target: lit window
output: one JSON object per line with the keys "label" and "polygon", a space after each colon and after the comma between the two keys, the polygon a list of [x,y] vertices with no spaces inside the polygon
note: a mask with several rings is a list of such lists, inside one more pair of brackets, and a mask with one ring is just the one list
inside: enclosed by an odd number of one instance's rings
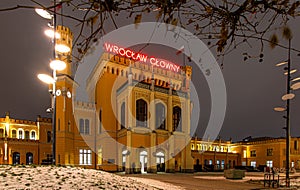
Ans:
{"label": "lit window", "polygon": [[224,169],[225,165],[225,161],[223,159],[221,162],[221,169]]}
{"label": "lit window", "polygon": [[252,167],[256,168],[256,161],[251,161],[250,163],[250,167],[251,165]]}
{"label": "lit window", "polygon": [[194,144],[191,145],[191,150],[194,150]]}
{"label": "lit window", "polygon": [[91,165],[92,163],[91,157],[92,155],[91,150],[81,149],[79,151],[79,164],[82,165]]}
{"label": "lit window", "polygon": [[268,160],[266,163],[267,166],[269,167],[273,167],[273,161],[272,160]]}
{"label": "lit window", "polygon": [[35,131],[33,131],[32,130],[30,139],[35,140]]}
{"label": "lit window", "polygon": [[102,165],[102,148],[99,148],[98,151],[98,156],[97,154],[98,158],[98,165]]}
{"label": "lit window", "polygon": [[250,150],[250,157],[256,157],[256,150],[252,150],[251,152]]}
{"label": "lit window", "polygon": [[23,130],[19,130],[18,133],[18,139],[24,139],[23,132]]}
{"label": "lit window", "polygon": [[17,137],[16,134],[16,130],[12,130],[12,138],[16,138]]}

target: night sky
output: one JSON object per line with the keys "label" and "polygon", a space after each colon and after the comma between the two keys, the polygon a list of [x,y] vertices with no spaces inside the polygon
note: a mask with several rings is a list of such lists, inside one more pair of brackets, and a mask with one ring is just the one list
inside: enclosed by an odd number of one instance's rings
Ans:
{"label": "night sky", "polygon": [[[248,136],[258,137],[259,136],[272,136],[277,137],[285,135],[285,131],[281,128],[285,127],[284,113],[274,112],[273,107],[280,106],[284,106],[285,103],[280,99],[286,90],[286,79],[282,68],[275,67],[276,63],[287,60],[287,50],[278,48],[271,50],[266,43],[264,54],[264,59],[263,63],[259,63],[258,58],[248,60],[244,63],[242,53],[247,52],[251,53],[259,47],[252,43],[252,49],[245,45],[240,46],[237,50],[230,54],[225,58],[223,72],[227,90],[227,108],[225,120],[220,135],[222,139],[227,139],[240,140]],[[1,45],[0,48],[1,66],[0,73],[1,89],[0,100],[0,117],[5,116],[5,112],[10,111],[12,118],[36,120],[37,115],[51,117],[51,115],[47,115],[45,110],[50,106],[50,96],[48,92],[48,86],[39,81],[36,77],[38,73],[51,73],[49,66],[49,62],[52,56],[52,48],[51,41],[45,36],[43,32],[47,27],[47,20],[40,17],[31,9],[22,9],[6,12],[0,12],[1,33],[0,38]],[[201,136],[206,126],[210,111],[210,96],[207,90],[207,85],[200,71],[194,70],[193,80],[199,87],[198,89],[201,108],[201,115],[197,135]],[[295,99],[291,101],[291,132],[292,136],[300,136],[300,90],[297,90]],[[299,19],[291,22],[290,26],[292,27],[294,36],[292,43],[293,48],[300,49],[300,37],[296,35],[300,33],[299,23]],[[0,0],[0,8],[9,7],[17,4],[30,5],[30,1]],[[292,68],[300,69],[300,58],[296,53],[292,53]],[[67,21],[63,23],[71,28],[74,28],[74,24]],[[300,76],[300,71],[299,71],[291,77]],[[50,1],[38,1],[45,2],[48,6]],[[132,23],[132,18],[128,23]]]}

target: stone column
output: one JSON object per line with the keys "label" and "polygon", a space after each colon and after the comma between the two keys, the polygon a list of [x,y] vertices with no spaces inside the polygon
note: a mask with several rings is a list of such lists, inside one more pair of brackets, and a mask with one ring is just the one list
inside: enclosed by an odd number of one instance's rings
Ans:
{"label": "stone column", "polygon": [[129,152],[128,154],[127,152],[126,159],[125,168],[125,172],[126,174],[130,174],[133,173],[132,168],[132,157],[133,151],[131,147],[132,146],[131,143],[131,136],[132,132],[131,131],[127,131],[127,149]]}
{"label": "stone column", "polygon": [[167,104],[167,129],[170,133],[171,132],[173,131],[172,126],[173,128],[172,120],[173,114],[173,110],[172,95],[172,83],[170,82],[169,94]]}
{"label": "stone column", "polygon": [[156,140],[157,136],[156,133],[151,133],[150,145],[148,157],[148,163],[147,172],[150,173],[155,173],[157,172],[156,159],[155,155],[156,151]]}

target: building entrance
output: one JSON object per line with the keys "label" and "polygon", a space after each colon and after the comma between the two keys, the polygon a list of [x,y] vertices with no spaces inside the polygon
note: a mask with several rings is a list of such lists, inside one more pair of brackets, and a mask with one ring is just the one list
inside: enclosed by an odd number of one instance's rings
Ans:
{"label": "building entrance", "polygon": [[160,152],[156,153],[156,160],[157,168],[157,172],[165,172],[165,156],[163,152]]}
{"label": "building entrance", "polygon": [[18,152],[14,152],[13,155],[13,163],[14,165],[19,164],[20,164],[20,153]]}
{"label": "building entrance", "polygon": [[29,153],[26,153],[26,164],[28,165],[29,164],[33,164],[33,154],[31,152],[27,152]]}
{"label": "building entrance", "polygon": [[140,151],[140,161],[141,169],[141,173],[146,173],[147,171],[147,152],[146,151],[142,151],[141,153]]}

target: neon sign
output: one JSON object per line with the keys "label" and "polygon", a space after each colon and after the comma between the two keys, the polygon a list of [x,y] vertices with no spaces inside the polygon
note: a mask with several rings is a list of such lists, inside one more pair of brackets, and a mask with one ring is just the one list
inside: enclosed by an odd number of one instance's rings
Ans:
{"label": "neon sign", "polygon": [[175,72],[179,72],[180,66],[177,65],[169,61],[167,61],[163,59],[158,58],[151,56],[153,57],[148,57],[148,55],[143,54],[138,52],[138,53],[126,48],[120,47],[119,46],[107,43],[104,43],[104,49],[108,52],[116,54],[121,56],[126,57],[135,61],[139,61],[145,63],[149,63],[154,66],[157,67],[169,70]]}

